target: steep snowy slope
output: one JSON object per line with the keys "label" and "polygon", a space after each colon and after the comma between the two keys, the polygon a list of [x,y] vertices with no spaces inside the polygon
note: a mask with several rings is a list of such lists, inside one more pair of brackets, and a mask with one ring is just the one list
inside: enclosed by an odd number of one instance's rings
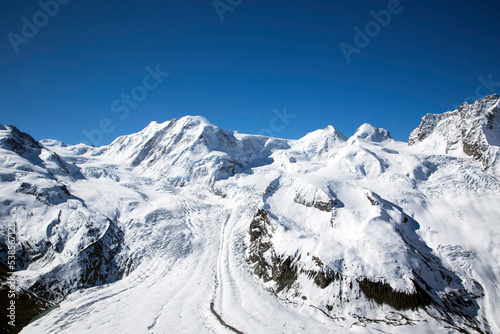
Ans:
{"label": "steep snowy slope", "polygon": [[[1,182],[0,203],[0,217],[2,221],[0,237],[0,256],[3,264],[7,264],[8,236],[16,239],[16,256],[14,268],[23,296],[33,294],[45,302],[38,306],[43,309],[75,290],[117,280],[123,276],[127,259],[123,254],[126,248],[123,242],[123,232],[117,222],[89,209],[83,200],[70,193],[71,184],[82,178],[79,168],[75,165],[64,161],[60,156],[44,147],[30,136],[13,127],[0,125],[0,178]],[[5,293],[5,285],[1,290]]]}
{"label": "steep snowy slope", "polygon": [[174,184],[184,184],[192,180],[197,180],[209,183],[233,175],[247,166],[263,163],[269,163],[265,160],[275,148],[287,148],[286,141],[262,136],[256,136],[242,135],[231,131],[220,129],[202,117],[187,116],[180,119],[177,119],[160,124],[154,122],[142,131],[134,135],[120,137],[109,146],[98,153],[106,157],[119,160],[120,164],[139,168],[142,174],[158,178],[168,178]]}
{"label": "steep snowy slope", "polygon": [[[399,333],[432,332],[500,333],[498,318],[500,267],[500,181],[474,157],[437,149],[446,146],[450,130],[439,120],[434,127],[424,122],[410,137],[410,145],[392,139],[387,131],[364,123],[349,139],[331,126],[311,133],[298,140],[285,140],[222,130],[201,117],[189,116],[159,124],[154,122],[139,133],[121,137],[108,146],[97,148],[82,145],[70,146],[54,140],[35,141],[7,126],[2,129],[1,223],[4,228],[14,219],[18,227],[19,248],[23,263],[14,274],[22,288],[44,296],[60,306],[23,329],[23,333],[57,332],[154,333],[310,333],[314,332]],[[500,131],[484,124],[483,115],[496,108],[498,97],[494,96],[478,101],[472,108],[475,114],[467,129],[466,133],[479,133],[493,148]]]}

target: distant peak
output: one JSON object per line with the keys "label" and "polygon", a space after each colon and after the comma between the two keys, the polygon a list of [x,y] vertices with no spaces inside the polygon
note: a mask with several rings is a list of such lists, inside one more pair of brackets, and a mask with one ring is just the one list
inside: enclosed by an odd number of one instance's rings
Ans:
{"label": "distant peak", "polygon": [[355,133],[361,133],[372,132],[378,130],[378,128],[368,123],[364,123],[357,129]]}
{"label": "distant peak", "polygon": [[312,156],[316,155],[320,155],[329,154],[332,150],[334,148],[344,144],[348,139],[339,131],[329,124],[326,128],[317,130],[309,133],[297,141],[297,145],[307,154]]}
{"label": "distant peak", "polygon": [[359,139],[364,139],[370,141],[377,142],[381,142],[387,140],[392,139],[390,136],[388,131],[382,128],[378,128],[368,123],[365,123],[359,127],[351,138],[356,139],[361,138]]}
{"label": "distant peak", "polygon": [[[157,126],[161,124],[163,124],[156,121],[153,121],[149,123],[147,127],[152,127]],[[165,122],[168,123],[168,122],[169,121]]]}
{"label": "distant peak", "polygon": [[189,116],[184,116],[179,118],[175,118],[171,120],[160,123],[161,122],[154,121],[150,122],[142,131],[156,131],[164,129],[172,129],[173,127],[186,128],[191,128],[199,126],[208,126],[217,127],[203,116],[193,116],[187,115]]}
{"label": "distant peak", "polygon": [[[500,99],[499,95],[495,93],[490,95],[489,95],[479,99],[475,101],[472,105],[476,104],[495,103]],[[470,103],[464,102],[464,104],[468,104]]]}
{"label": "distant peak", "polygon": [[329,125],[320,131],[324,132],[322,133],[327,133],[337,135],[335,136],[345,137],[341,132],[331,125]]}
{"label": "distant peak", "polygon": [[177,122],[182,124],[197,125],[206,125],[215,126],[214,124],[209,121],[209,120],[202,116],[194,116],[188,115],[177,119],[173,119],[172,122]]}
{"label": "distant peak", "polygon": [[69,146],[65,143],[61,141],[53,139],[43,139],[39,141],[44,147],[66,147]]}
{"label": "distant peak", "polygon": [[491,95],[487,96],[480,99],[471,104],[465,102],[460,106],[458,110],[452,112],[458,112],[460,117],[464,119],[471,119],[479,117],[484,117],[492,109],[499,104],[500,97],[496,93]]}
{"label": "distant peak", "polygon": [[334,127],[330,125],[329,125],[323,129],[319,129],[314,131],[307,134],[299,140],[304,141],[312,140],[325,137],[331,137],[337,140],[342,141],[346,141],[347,139],[344,134],[343,134]]}
{"label": "distant peak", "polygon": [[472,130],[483,132],[482,127],[484,126],[493,128],[493,123],[500,109],[499,103],[500,99],[497,94],[493,94],[480,99],[471,104],[465,102],[458,109],[440,114],[428,114],[423,117],[419,126],[409,135],[409,144],[410,146],[423,141],[436,131],[449,137],[451,132],[457,132],[457,136],[462,137],[462,131],[464,135]]}

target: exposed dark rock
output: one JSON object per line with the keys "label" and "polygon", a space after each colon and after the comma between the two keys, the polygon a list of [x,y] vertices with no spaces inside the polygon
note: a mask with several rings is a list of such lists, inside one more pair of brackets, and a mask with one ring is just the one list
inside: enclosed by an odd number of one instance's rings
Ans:
{"label": "exposed dark rock", "polygon": [[236,160],[234,159],[226,160],[225,158],[222,163],[222,165],[219,169],[220,172],[227,174],[234,175],[236,172],[237,168],[241,168],[245,166],[244,165]]}
{"label": "exposed dark rock", "polygon": [[300,269],[300,273],[306,274],[309,279],[313,279],[316,284],[322,289],[324,289],[336,280],[341,279],[341,276],[336,272],[327,267],[325,267],[318,270],[308,270]]}
{"label": "exposed dark rock", "polygon": [[217,188],[214,188],[212,189],[214,194],[222,198],[226,198],[227,196],[228,195],[224,193],[221,189]]}
{"label": "exposed dark rock", "polygon": [[322,261],[318,257],[314,256],[312,258],[320,269],[316,270],[310,270],[300,269],[300,273],[306,274],[309,279],[313,279],[316,284],[322,289],[324,289],[336,280],[340,280],[342,278],[341,275],[330,268],[324,265]]}
{"label": "exposed dark rock", "polygon": [[16,192],[29,195],[33,195],[40,202],[47,205],[60,204],[58,203],[64,202],[72,196],[65,185],[55,185],[49,188],[44,188],[38,189],[36,185],[33,185],[26,182],[22,182],[16,190]]}
{"label": "exposed dark rock", "polygon": [[493,174],[498,173],[497,165],[499,160],[499,152],[495,147],[499,146],[498,139],[500,107],[498,105],[499,95],[493,94],[477,101],[473,104],[464,103],[457,110],[448,112],[441,114],[429,114],[423,117],[419,126],[410,134],[408,144],[411,146],[426,140],[431,134],[436,133],[443,141],[445,145],[445,152],[438,152],[448,154],[452,150],[460,149],[468,155],[481,162],[485,170],[493,171]]}
{"label": "exposed dark rock", "polygon": [[304,198],[299,194],[296,194],[294,201],[296,203],[301,204],[307,207],[313,207],[319,210],[327,212],[332,212],[334,206],[336,206],[338,202],[331,199],[330,199],[326,201],[318,201],[320,200],[309,201]]}
{"label": "exposed dark rock", "polygon": [[279,293],[280,291],[289,289],[293,283],[297,280],[298,274],[298,268],[293,257],[273,256],[272,279],[276,282],[277,292]]}
{"label": "exposed dark rock", "polygon": [[358,279],[359,287],[366,297],[373,300],[379,304],[386,304],[391,306],[397,310],[404,310],[413,309],[428,305],[432,302],[432,298],[421,288],[413,282],[415,289],[415,293],[409,293],[402,291],[396,291],[387,283],[373,280],[366,278]]}
{"label": "exposed dark rock", "polygon": [[43,147],[35,139],[28,134],[20,131],[14,126],[8,126],[11,130],[11,137],[6,139],[4,142],[7,149],[9,149],[16,153],[20,155],[24,155],[24,154],[33,152],[33,151],[41,149]]}
{"label": "exposed dark rock", "polygon": [[378,202],[374,199],[368,195],[366,195],[367,198],[370,202],[372,206],[377,206],[378,204]]}
{"label": "exposed dark rock", "polygon": [[251,244],[249,250],[249,259],[252,264],[254,264],[254,273],[265,282],[267,282],[271,280],[270,270],[271,266],[266,260],[264,254],[271,249],[272,245],[270,240],[271,236],[272,228],[269,221],[267,212],[263,209],[259,209],[251,221],[249,229],[250,240]]}
{"label": "exposed dark rock", "polygon": [[270,237],[271,235],[270,230],[272,229],[268,217],[267,211],[263,210],[264,209],[259,209],[252,220],[250,224],[249,235],[250,233],[250,242],[253,242],[264,237]]}
{"label": "exposed dark rock", "polygon": [[[5,333],[18,333],[31,321],[39,314],[50,308],[53,304],[50,302],[40,298],[35,294],[29,291],[15,287],[16,283],[12,278],[11,274],[6,266],[0,262],[0,317],[3,321],[0,321],[0,332]],[[11,300],[15,300],[15,322],[8,324],[11,320],[8,316],[10,312],[8,309],[10,306]],[[13,295],[14,289],[17,292]]]}
{"label": "exposed dark rock", "polygon": [[[45,299],[57,302],[61,300],[68,294],[79,289],[91,287],[114,282],[120,280],[128,270],[132,264],[126,257],[126,249],[124,245],[124,233],[117,224],[116,222],[109,220],[109,224],[104,234],[88,246],[80,250],[75,259],[68,263],[67,267],[61,267],[57,268],[53,271],[41,276],[37,281],[30,289],[38,295]],[[65,284],[60,284],[61,271],[78,265],[81,269],[79,274],[73,277]],[[86,234],[92,235],[93,231],[89,229]]]}
{"label": "exposed dark rock", "polygon": [[[250,239],[249,258],[254,267],[254,274],[266,282],[273,280],[276,284],[277,292],[287,289],[296,281],[298,273],[298,268],[293,258],[275,254],[271,244],[272,231],[272,227],[266,211],[259,208],[251,222],[249,230]],[[267,261],[265,252],[267,255]]]}

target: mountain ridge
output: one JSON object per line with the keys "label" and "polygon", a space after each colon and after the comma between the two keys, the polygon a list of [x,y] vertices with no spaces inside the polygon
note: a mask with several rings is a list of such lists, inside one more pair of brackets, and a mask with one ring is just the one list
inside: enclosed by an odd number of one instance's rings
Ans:
{"label": "mountain ridge", "polygon": [[[438,115],[428,114],[423,118],[420,126],[411,133],[409,137],[409,146],[423,144],[428,147],[427,142],[434,142],[434,147],[437,147],[437,151],[442,153],[451,154],[462,152],[469,156],[471,156],[482,163],[483,167],[491,172],[498,177],[500,172],[500,167],[499,160],[500,152],[498,148],[500,145],[500,140],[499,136],[500,130],[500,97],[496,94],[485,97],[472,104],[464,103],[457,110]],[[440,137],[439,139],[431,137]],[[438,147],[444,145],[444,147]]]}
{"label": "mountain ridge", "polygon": [[[500,332],[500,324],[495,316],[500,297],[496,284],[500,276],[500,230],[495,223],[499,213],[500,184],[494,164],[484,165],[482,157],[496,150],[497,118],[485,116],[498,111],[498,96],[492,95],[444,116],[425,116],[406,144],[391,138],[388,131],[364,123],[349,139],[331,125],[293,141],[220,129],[201,116],[189,116],[161,123],[153,122],[138,133],[119,137],[108,146],[67,145],[55,140],[37,141],[13,127],[0,125],[0,229],[0,261],[6,264],[8,223],[16,222],[18,239],[15,277],[21,289],[49,301],[36,306],[40,311],[54,305],[61,306],[24,328],[22,333],[49,332],[71,332],[83,327],[93,331],[118,332],[174,331],[223,332],[229,327],[240,332],[371,332],[375,331],[426,332]],[[479,156],[465,154],[463,142],[489,139],[487,151]]]}

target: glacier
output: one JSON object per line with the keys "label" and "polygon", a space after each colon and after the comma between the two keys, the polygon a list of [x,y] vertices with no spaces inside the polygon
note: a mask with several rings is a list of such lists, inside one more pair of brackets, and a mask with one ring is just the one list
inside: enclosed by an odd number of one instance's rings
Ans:
{"label": "glacier", "polygon": [[[4,332],[41,333],[321,333],[500,333],[500,226],[497,221],[500,214],[500,120],[498,95],[492,95],[440,115],[427,114],[405,142],[394,140],[387,130],[364,124],[349,138],[330,125],[294,141],[221,129],[201,116],[187,116],[162,123],[153,122],[138,133],[119,137],[107,146],[68,145],[53,139],[37,141],[13,126],[0,125],[0,292],[5,293],[8,279],[16,279],[18,292],[18,326],[1,325]],[[7,270],[8,227],[16,225],[16,270]]]}

